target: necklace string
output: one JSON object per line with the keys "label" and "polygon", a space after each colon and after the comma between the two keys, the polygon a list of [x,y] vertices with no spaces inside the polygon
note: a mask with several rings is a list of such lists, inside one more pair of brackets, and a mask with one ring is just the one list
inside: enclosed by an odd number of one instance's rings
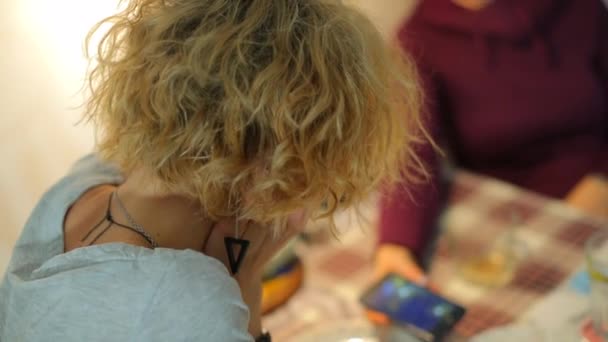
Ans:
{"label": "necklace string", "polygon": [[[142,236],[153,248],[157,248],[159,245],[151,235],[139,224],[134,220],[119,197],[117,191],[113,191],[108,200],[108,205],[106,214],[81,240],[81,242],[86,241],[91,235],[95,231],[107,220],[107,224],[103,228],[92,240],[89,244],[90,245],[94,244],[100,237],[110,229],[113,224],[122,228],[128,229]],[[115,220],[111,212],[111,207],[113,199],[116,199],[118,206],[128,221],[130,225],[121,224]]]}
{"label": "necklace string", "polygon": [[[126,218],[132,228],[143,237],[144,237],[153,248],[157,248],[158,244],[155,240],[141,225],[137,223],[129,213],[124,204],[120,198],[116,189],[111,195],[116,199],[118,206]],[[125,227],[122,224],[121,226]]]}

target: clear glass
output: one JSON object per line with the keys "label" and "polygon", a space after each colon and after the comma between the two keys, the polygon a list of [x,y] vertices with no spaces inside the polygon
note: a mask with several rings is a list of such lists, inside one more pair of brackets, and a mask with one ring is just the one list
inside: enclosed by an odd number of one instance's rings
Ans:
{"label": "clear glass", "polygon": [[508,230],[497,237],[495,241],[486,246],[479,251],[469,251],[468,256],[463,255],[456,263],[462,277],[469,282],[488,287],[498,287],[503,286],[510,282],[514,275],[515,271],[525,252],[525,243],[515,237],[515,230]]}
{"label": "clear glass", "polygon": [[590,310],[593,326],[597,334],[601,336],[608,342],[608,230],[604,230],[593,235],[587,242],[585,247],[585,251],[587,262],[587,266],[591,283]]}
{"label": "clear glass", "polygon": [[444,249],[447,253],[455,275],[467,282],[478,286],[494,288],[504,286],[512,280],[521,261],[527,254],[527,244],[520,237],[520,230],[523,226],[524,221],[520,212],[512,208],[501,221],[490,223],[482,229],[472,229],[469,225],[459,224],[450,224],[444,223],[443,241]]}

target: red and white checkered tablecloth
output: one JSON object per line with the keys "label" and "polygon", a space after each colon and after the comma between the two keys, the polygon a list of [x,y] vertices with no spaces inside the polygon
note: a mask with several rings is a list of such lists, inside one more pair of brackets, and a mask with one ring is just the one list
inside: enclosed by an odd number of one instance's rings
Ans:
{"label": "red and white checkered tablecloth", "polygon": [[[584,242],[590,235],[606,226],[606,222],[586,216],[560,202],[531,193],[502,182],[460,171],[455,175],[448,207],[441,220],[442,231],[456,231],[471,237],[467,241],[472,249],[480,250],[507,229],[512,229],[514,212],[518,217],[517,238],[525,242],[527,250],[526,256],[519,264],[512,279],[507,285],[496,288],[485,288],[476,286],[464,280],[459,276],[449,251],[447,234],[440,234],[437,250],[431,268],[431,279],[443,295],[467,307],[467,313],[455,330],[455,335],[465,339],[492,327],[509,323],[518,319],[537,301],[557,287],[582,263]],[[359,319],[363,316],[363,310],[359,303],[359,297],[369,284],[372,266],[372,259],[375,242],[375,233],[370,222],[374,222],[373,213],[366,224],[348,219],[342,220],[340,227],[361,227],[347,230],[336,240],[313,243],[300,243],[297,247],[306,269],[305,283],[296,295],[285,305],[264,318],[264,326],[272,332],[276,341],[289,341],[291,337],[332,320]]]}

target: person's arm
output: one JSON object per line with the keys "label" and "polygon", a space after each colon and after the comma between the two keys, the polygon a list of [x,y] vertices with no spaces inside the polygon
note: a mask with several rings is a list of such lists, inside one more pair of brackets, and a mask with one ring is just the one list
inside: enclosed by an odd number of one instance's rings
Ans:
{"label": "person's arm", "polygon": [[249,308],[249,322],[248,331],[255,339],[261,336],[263,332],[261,319],[262,315],[261,307],[262,305],[262,278],[260,275],[259,281],[251,282],[247,282],[243,284],[239,283],[243,300]]}
{"label": "person's arm", "polygon": [[420,258],[425,250],[433,232],[432,228],[440,207],[440,197],[439,158],[431,145],[427,144],[420,147],[419,156],[423,161],[429,174],[428,181],[420,184],[399,186],[388,194],[382,197],[380,208],[379,227],[380,225],[379,240],[380,244],[392,244],[407,247],[415,258]]}
{"label": "person's arm", "polygon": [[603,82],[606,87],[608,94],[608,8],[600,5],[599,14],[599,25],[598,44],[595,61],[596,65],[600,78]]}
{"label": "person's arm", "polygon": [[[599,2],[597,4],[597,18],[598,22],[597,27],[596,47],[593,56],[593,68],[597,76],[604,88],[604,100],[608,102],[608,8]],[[601,173],[604,177],[608,177],[608,151],[604,156],[603,160],[598,163],[598,166],[595,171]],[[608,124],[604,129],[605,139],[608,140]],[[608,110],[604,112],[606,121],[608,121]]]}
{"label": "person's arm", "polygon": [[[590,214],[600,217],[608,218],[608,151],[606,157],[601,163],[599,173],[595,174],[590,174],[583,178],[569,193],[564,200],[570,205]],[[605,98],[608,99],[608,9],[598,2],[598,23],[597,46],[594,56],[593,64],[599,79],[603,83],[605,90]],[[606,139],[608,140],[608,127],[605,128]],[[608,120],[608,109],[605,114]]]}
{"label": "person's arm", "polygon": [[[439,156],[430,143],[420,147],[419,156],[424,162],[430,177],[427,182],[413,186],[404,185],[383,196],[380,203],[379,218],[379,245],[376,254],[376,261],[375,278],[379,278],[390,272],[396,272],[409,279],[421,283],[426,283],[426,276],[420,266],[421,259],[433,236],[436,219],[439,213],[441,205],[442,191],[439,172],[440,168]],[[431,126],[429,130],[435,130]]]}
{"label": "person's arm", "polygon": [[[604,6],[600,9],[600,30],[598,42],[597,63],[600,79],[602,80],[606,90],[605,98],[608,102],[608,7]],[[608,156],[604,161],[603,169],[601,171],[604,177],[608,177]],[[608,140],[608,126],[605,130]],[[608,119],[608,110],[605,115]]]}
{"label": "person's arm", "polygon": [[[432,237],[434,230],[434,224],[439,212],[441,204],[442,192],[440,176],[440,156],[430,142],[420,146],[417,152],[423,162],[429,174],[429,181],[419,184],[401,186],[383,197],[380,204],[379,225],[379,245],[376,257],[376,277],[380,276],[387,272],[397,272],[413,280],[423,280],[423,273],[419,267],[419,262]],[[421,51],[416,45],[416,39],[422,39],[414,35],[410,29],[416,24],[408,24],[401,32],[399,38],[401,46],[416,59],[425,95],[425,125],[434,142],[438,140],[439,125],[437,111],[435,82],[429,68],[425,67]]]}
{"label": "person's arm", "polygon": [[[280,233],[275,234],[271,226],[261,225],[250,222],[242,222],[247,227],[239,238],[249,241],[248,248],[237,274],[232,275],[240,289],[242,299],[249,310],[248,333],[256,339],[262,337],[261,311],[262,299],[262,275],[266,265],[286,244],[304,229],[308,220],[308,215],[306,211],[302,210],[289,215],[287,225]],[[203,249],[204,254],[217,260],[224,264],[226,268],[230,269],[226,248],[224,242],[225,237],[234,236],[236,221],[232,219],[224,219],[215,225]]]}

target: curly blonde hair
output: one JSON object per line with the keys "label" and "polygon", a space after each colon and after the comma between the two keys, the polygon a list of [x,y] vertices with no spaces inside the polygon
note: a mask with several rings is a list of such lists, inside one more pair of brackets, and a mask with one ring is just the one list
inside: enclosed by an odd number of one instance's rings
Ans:
{"label": "curly blonde hair", "polygon": [[404,55],[388,48],[373,25],[364,15],[336,0],[130,0],[123,12],[105,19],[94,27],[86,39],[90,46],[91,37],[109,24],[96,50],[87,53],[93,64],[89,76],[90,96],[86,103],[86,117],[94,122],[98,130],[98,150],[104,158],[120,165],[126,174],[141,167],[153,172],[167,188],[199,199],[205,213],[215,219],[232,216],[264,222],[283,222],[288,213],[303,207],[320,215],[330,215],[339,208],[361,202],[383,181],[391,182],[423,174],[422,167],[414,152],[414,145],[423,139],[419,115],[421,98],[413,65]]}

